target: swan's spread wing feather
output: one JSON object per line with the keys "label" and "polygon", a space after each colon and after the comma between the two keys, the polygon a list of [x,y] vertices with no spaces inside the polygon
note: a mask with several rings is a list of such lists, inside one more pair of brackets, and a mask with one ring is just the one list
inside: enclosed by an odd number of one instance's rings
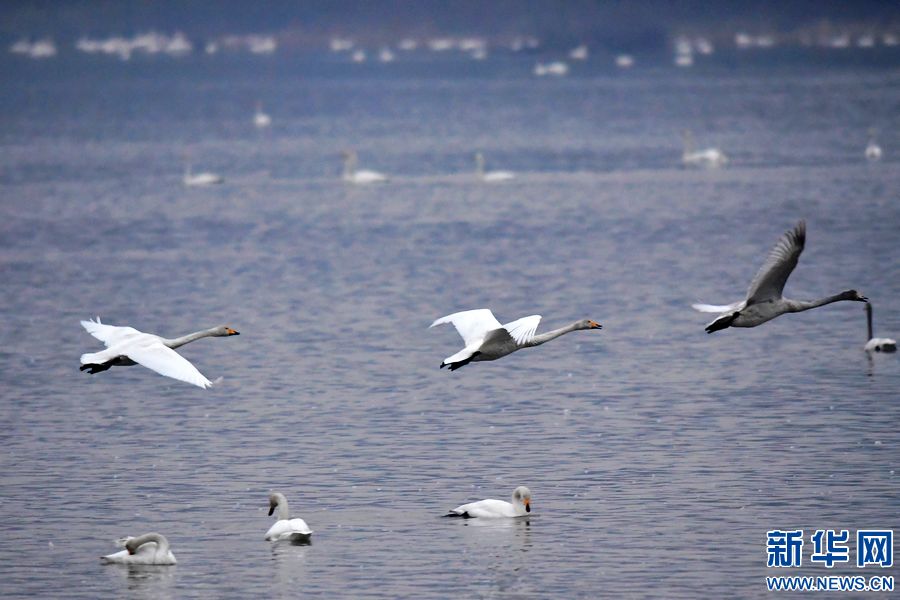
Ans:
{"label": "swan's spread wing feather", "polygon": [[435,320],[430,327],[451,322],[463,339],[466,346],[482,342],[488,332],[502,327],[489,309],[478,309],[458,312]]}
{"label": "swan's spread wing feather", "polygon": [[796,266],[805,244],[806,230],[805,221],[800,221],[797,225],[782,236],[770,252],[765,262],[754,278],[748,290],[747,301],[748,305],[772,299],[777,299],[781,297],[786,281]]}
{"label": "swan's spread wing feather", "polygon": [[95,320],[83,320],[79,322],[92,336],[101,341],[108,347],[121,343],[134,336],[142,334],[139,331],[131,327],[122,327],[102,324],[98,316]]}
{"label": "swan's spread wing feather", "polygon": [[742,302],[738,301],[728,305],[715,305],[699,303],[695,303],[690,306],[699,312],[712,313],[723,313],[736,310],[741,306]]}
{"label": "swan's spread wing feather", "polygon": [[213,384],[205,377],[186,359],[173,350],[164,345],[160,340],[156,339],[146,344],[135,345],[128,348],[124,354],[137,363],[165,376],[206,388]]}
{"label": "swan's spread wing feather", "polygon": [[533,315],[524,317],[504,325],[503,327],[515,341],[517,345],[521,346],[531,341],[534,337],[537,328],[541,319],[541,315]]}

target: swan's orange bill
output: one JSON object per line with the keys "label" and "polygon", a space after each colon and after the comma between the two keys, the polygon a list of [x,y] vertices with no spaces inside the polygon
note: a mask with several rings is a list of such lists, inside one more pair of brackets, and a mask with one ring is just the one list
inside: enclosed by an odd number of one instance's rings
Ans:
{"label": "swan's orange bill", "polygon": [[230,328],[226,328],[226,333],[229,335],[241,335],[237,331]]}

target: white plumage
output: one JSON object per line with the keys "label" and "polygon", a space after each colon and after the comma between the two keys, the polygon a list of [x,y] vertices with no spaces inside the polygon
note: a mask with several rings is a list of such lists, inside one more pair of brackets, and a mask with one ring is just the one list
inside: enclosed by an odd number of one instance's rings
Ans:
{"label": "white plumage", "polygon": [[101,561],[108,564],[149,565],[164,566],[174,565],[178,563],[170,549],[168,540],[162,535],[157,533],[148,533],[135,537],[127,537],[117,541],[117,545],[126,547],[121,551],[101,557]]}
{"label": "white plumage", "polygon": [[446,516],[453,517],[476,518],[510,518],[526,516],[531,512],[531,492],[526,486],[519,486],[513,492],[510,502],[493,499],[487,499],[461,505],[451,510]]}
{"label": "white plumage", "polygon": [[273,492],[269,497],[270,508],[269,513],[270,517],[277,510],[276,521],[268,530],[265,535],[266,541],[281,541],[285,540],[294,541],[304,541],[309,539],[313,532],[302,518],[291,518],[288,504],[285,496],[278,492]]}

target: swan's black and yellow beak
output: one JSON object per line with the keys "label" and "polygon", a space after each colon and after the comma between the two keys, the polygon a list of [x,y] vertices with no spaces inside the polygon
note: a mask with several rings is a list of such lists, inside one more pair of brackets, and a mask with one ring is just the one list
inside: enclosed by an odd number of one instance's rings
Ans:
{"label": "swan's black and yellow beak", "polygon": [[593,329],[602,329],[602,325],[594,321],[589,321],[590,328]]}
{"label": "swan's black and yellow beak", "polygon": [[226,332],[228,336],[236,335],[240,335],[241,334],[237,331],[230,328],[226,328]]}
{"label": "swan's black and yellow beak", "polygon": [[530,499],[525,499],[524,501],[525,509],[527,510],[525,511],[530,513],[531,511],[530,503]]}

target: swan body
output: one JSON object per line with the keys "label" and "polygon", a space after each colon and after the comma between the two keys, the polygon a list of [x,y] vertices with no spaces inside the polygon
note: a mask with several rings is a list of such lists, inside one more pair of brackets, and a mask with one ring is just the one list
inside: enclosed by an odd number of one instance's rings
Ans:
{"label": "swan body", "polygon": [[531,492],[526,486],[519,486],[514,491],[511,498],[512,502],[507,502],[502,500],[488,499],[461,505],[453,509],[444,516],[451,517],[476,518],[511,518],[527,516],[531,511]]}
{"label": "swan body", "polygon": [[868,340],[864,348],[866,352],[882,352],[889,353],[896,352],[897,348],[897,344],[896,340],[889,338],[877,338],[873,337],[873,328],[872,305],[868,301],[865,308],[867,314],[868,336]]}
{"label": "swan body", "polygon": [[585,61],[588,57],[589,51],[587,45],[582,44],[572,49],[569,53],[569,58],[573,60],[578,60]]}
{"label": "swan body", "polygon": [[554,76],[561,77],[568,74],[569,68],[567,64],[560,61],[545,64],[541,63],[536,64],[533,71],[535,76]]}
{"label": "swan body", "polygon": [[137,537],[129,537],[119,540],[119,544],[124,546],[125,550],[101,557],[101,561],[108,564],[151,565],[165,566],[178,564],[170,549],[169,542],[163,535],[156,533],[148,533]]}
{"label": "swan body", "polygon": [[485,171],[485,162],[483,153],[479,152],[475,154],[476,164],[476,174],[481,181],[488,183],[502,182],[511,180],[515,178],[515,174],[508,171]]}
{"label": "swan body", "polygon": [[577,321],[565,327],[542,334],[536,335],[536,330],[541,319],[541,315],[532,315],[501,325],[488,308],[458,312],[438,319],[429,326],[434,327],[441,324],[451,323],[464,340],[465,348],[441,361],[441,368],[448,367],[452,371],[462,367],[473,361],[492,361],[503,357],[520,349],[539,345],[572,331],[587,329],[602,329],[601,325],[589,319]]}
{"label": "swan body", "polygon": [[684,148],[682,156],[682,162],[685,166],[692,167],[717,168],[723,166],[728,163],[728,158],[722,151],[717,148],[709,148],[701,150],[693,150],[693,137],[690,131],[686,131],[684,135]]}
{"label": "swan body", "polygon": [[711,333],[730,327],[755,327],[786,313],[800,312],[839,301],[867,301],[855,290],[848,290],[839,294],[814,301],[800,301],[783,298],[783,289],[788,278],[796,265],[805,245],[806,231],[805,221],[800,221],[795,227],[784,234],[770,252],[764,264],[759,270],[751,283],[745,300],[726,305],[693,304],[693,308],[702,312],[714,312],[721,313],[715,320],[706,326],[706,332]]}
{"label": "swan body", "polygon": [[255,126],[261,129],[269,127],[271,124],[271,117],[262,110],[261,103],[257,103],[256,109],[253,120]]}
{"label": "swan body", "polygon": [[186,186],[192,187],[205,186],[224,183],[224,180],[222,176],[210,172],[192,173],[190,163],[186,167],[183,181]]}
{"label": "swan body", "polygon": [[285,496],[277,491],[269,495],[270,510],[268,514],[271,516],[277,510],[276,521],[265,534],[266,541],[280,541],[284,540],[299,541],[307,540],[313,532],[308,526],[304,520],[300,518],[291,518],[287,501]]}
{"label": "swan body", "polygon": [[95,320],[81,321],[81,325],[93,336],[104,343],[107,348],[100,352],[83,354],[80,358],[81,365],[80,370],[87,370],[92,374],[104,371],[114,366],[128,366],[140,364],[162,375],[205,388],[209,387],[213,384],[197,370],[190,362],[174,351],[178,347],[204,337],[219,337],[239,335],[235,330],[222,326],[200,331],[174,339],[168,339],[155,335],[141,332],[131,327],[122,327],[102,324],[99,317]]}
{"label": "swan body", "polygon": [[869,130],[869,139],[865,151],[865,156],[868,161],[879,161],[882,157],[882,150],[876,139],[876,130],[873,128]]}
{"label": "swan body", "polygon": [[389,177],[376,171],[368,170],[358,170],[357,167],[358,158],[355,152],[350,151],[348,152],[343,152],[344,166],[342,177],[345,182],[362,185],[387,182]]}

